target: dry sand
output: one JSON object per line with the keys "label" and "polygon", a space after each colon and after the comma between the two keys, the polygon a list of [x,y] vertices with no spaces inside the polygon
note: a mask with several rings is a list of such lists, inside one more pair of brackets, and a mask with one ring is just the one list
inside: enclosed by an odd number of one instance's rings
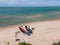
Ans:
{"label": "dry sand", "polygon": [[[0,45],[7,45],[8,42],[10,42],[10,45],[17,45],[17,43],[21,41],[21,42],[24,41],[28,43],[31,43],[33,45],[52,45],[53,42],[57,42],[60,41],[60,20],[53,20],[55,21],[51,20],[53,21],[44,21],[40,22],[42,21],[38,22],[35,22],[23,24],[23,25],[27,25],[32,27],[36,29],[34,31],[33,29],[33,34],[30,35],[32,36],[27,36],[25,33],[24,35],[21,31],[17,36],[18,37],[15,37],[15,32],[18,31],[19,31],[18,26],[19,25],[14,26],[4,27],[0,28]],[[16,38],[18,38],[21,40],[19,41],[15,41]]]}

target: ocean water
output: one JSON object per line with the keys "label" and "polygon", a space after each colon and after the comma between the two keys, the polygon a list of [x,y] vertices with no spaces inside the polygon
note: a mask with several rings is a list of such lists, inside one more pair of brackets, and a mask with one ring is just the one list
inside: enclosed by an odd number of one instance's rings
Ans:
{"label": "ocean water", "polygon": [[60,19],[60,7],[0,7],[0,27],[6,26],[19,24],[33,21],[42,21],[43,19],[43,21],[46,20]]}

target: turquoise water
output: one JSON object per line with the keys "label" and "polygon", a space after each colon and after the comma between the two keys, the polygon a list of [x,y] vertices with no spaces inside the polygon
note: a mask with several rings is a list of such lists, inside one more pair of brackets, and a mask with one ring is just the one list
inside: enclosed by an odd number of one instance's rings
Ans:
{"label": "turquoise water", "polygon": [[0,7],[0,27],[5,26],[14,25],[28,22],[40,20],[40,21],[43,20],[48,20],[52,19],[50,20],[55,19],[60,19],[60,7]]}

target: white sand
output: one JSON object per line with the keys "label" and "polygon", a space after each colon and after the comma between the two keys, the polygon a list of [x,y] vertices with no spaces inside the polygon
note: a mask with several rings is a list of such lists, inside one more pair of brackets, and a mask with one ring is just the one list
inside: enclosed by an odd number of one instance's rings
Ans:
{"label": "white sand", "polygon": [[16,43],[15,39],[18,38],[20,39],[19,43],[21,41],[26,41],[28,44],[28,42],[32,44],[33,45],[52,45],[53,42],[57,42],[60,41],[60,20],[53,20],[55,21],[51,20],[53,21],[47,21],[39,22],[35,22],[23,24],[23,25],[27,25],[32,27],[36,29],[34,31],[33,29],[33,34],[30,35],[32,36],[28,36],[20,32],[17,36],[18,37],[15,37],[15,32],[18,31],[19,31],[18,26],[19,25],[15,26],[12,26],[0,28],[1,32],[0,30],[0,45],[7,45],[7,42],[10,42],[10,45],[14,45],[18,43],[17,41]]}

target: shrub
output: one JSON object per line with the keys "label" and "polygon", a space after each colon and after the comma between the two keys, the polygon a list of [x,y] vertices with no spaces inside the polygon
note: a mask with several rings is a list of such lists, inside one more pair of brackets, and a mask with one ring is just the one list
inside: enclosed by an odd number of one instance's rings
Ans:
{"label": "shrub", "polygon": [[32,45],[29,43],[21,42],[17,45]]}
{"label": "shrub", "polygon": [[57,42],[55,42],[51,45],[60,45],[60,42],[55,43]]}
{"label": "shrub", "polygon": [[55,42],[51,45],[57,45],[57,43]]}
{"label": "shrub", "polygon": [[57,45],[60,45],[60,42],[58,42]]}

